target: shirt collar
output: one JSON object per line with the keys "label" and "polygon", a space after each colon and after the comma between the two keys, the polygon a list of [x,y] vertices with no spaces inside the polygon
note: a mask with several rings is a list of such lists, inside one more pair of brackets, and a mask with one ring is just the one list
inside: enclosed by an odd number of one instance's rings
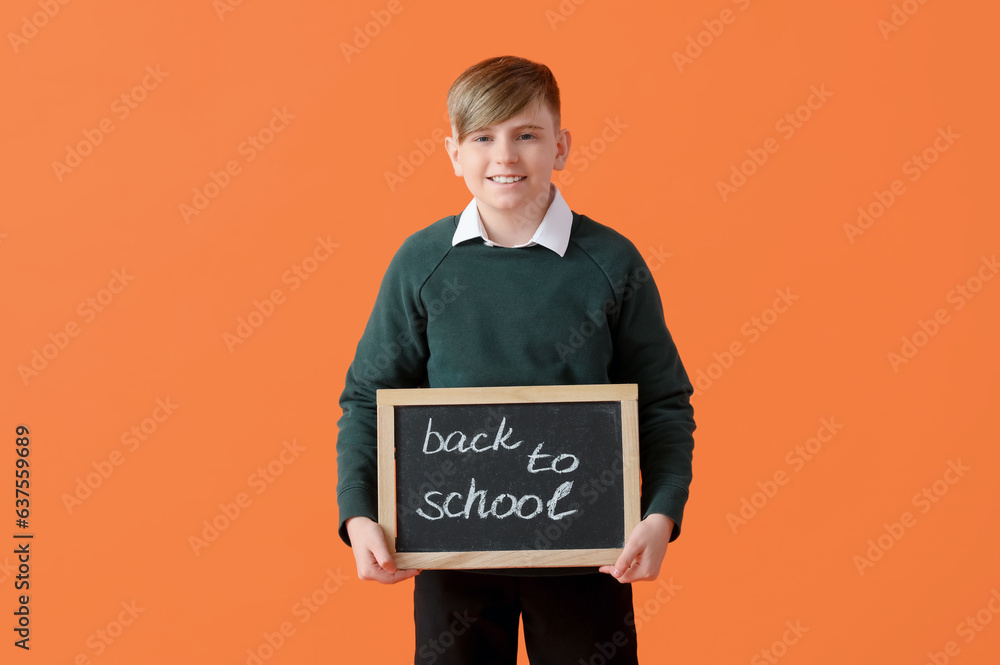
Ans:
{"label": "shirt collar", "polygon": [[[562,257],[568,245],[574,215],[558,189],[553,182],[550,186],[555,189],[555,195],[535,233],[528,242],[514,247],[527,247],[537,244],[547,247]],[[453,246],[470,239],[481,238],[485,244],[494,245],[487,236],[479,214],[475,196],[461,214],[452,242]]]}

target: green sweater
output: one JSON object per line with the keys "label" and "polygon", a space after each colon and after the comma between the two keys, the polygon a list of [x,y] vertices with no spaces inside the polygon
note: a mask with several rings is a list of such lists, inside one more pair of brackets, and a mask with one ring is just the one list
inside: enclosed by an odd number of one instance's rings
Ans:
{"label": "green sweater", "polygon": [[670,540],[678,538],[692,474],[694,418],[689,399],[694,392],[665,323],[659,291],[640,253],[627,238],[610,228],[574,212],[569,245],[563,257],[541,245],[513,248],[487,246],[480,237],[451,245],[459,216],[447,216],[406,238],[386,270],[371,314],[346,375],[337,445],[339,536],[350,545],[344,521],[353,516],[366,516],[377,522],[376,425],[375,391],[380,388],[447,387],[637,383],[642,514],[663,513],[676,522]]}

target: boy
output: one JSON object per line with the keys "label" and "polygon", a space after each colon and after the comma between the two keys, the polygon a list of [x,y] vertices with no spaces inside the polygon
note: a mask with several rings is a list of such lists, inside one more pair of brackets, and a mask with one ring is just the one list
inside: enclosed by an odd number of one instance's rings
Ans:
{"label": "boy", "polygon": [[[532,663],[588,663],[600,653],[600,662],[637,663],[630,582],[656,579],[668,544],[677,538],[691,480],[694,421],[689,399],[693,390],[664,321],[660,297],[649,270],[635,246],[616,231],[570,209],[551,180],[552,171],[564,169],[571,145],[571,134],[560,126],[559,90],[547,66],[517,57],[506,56],[482,61],[460,75],[447,94],[453,135],[444,141],[456,175],[463,177],[474,198],[461,215],[450,215],[407,237],[390,263],[346,379],[338,437],[338,498],[341,538],[353,548],[360,579],[392,583],[415,577],[416,663],[515,663],[519,617],[523,617],[526,647]],[[474,570],[396,570],[377,522],[375,390],[381,388],[578,384],[638,383],[642,518],[628,538],[616,565],[597,568]]]}

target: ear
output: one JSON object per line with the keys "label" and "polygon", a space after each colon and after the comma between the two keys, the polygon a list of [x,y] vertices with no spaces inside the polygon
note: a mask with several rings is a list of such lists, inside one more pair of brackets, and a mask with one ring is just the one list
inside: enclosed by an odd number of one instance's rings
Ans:
{"label": "ear", "polygon": [[561,129],[557,135],[556,141],[557,151],[553,167],[554,170],[562,170],[565,168],[571,146],[572,138],[568,129]]}
{"label": "ear", "polygon": [[452,164],[456,176],[462,176],[462,167],[458,157],[459,149],[459,143],[451,136],[445,136],[445,147]]}

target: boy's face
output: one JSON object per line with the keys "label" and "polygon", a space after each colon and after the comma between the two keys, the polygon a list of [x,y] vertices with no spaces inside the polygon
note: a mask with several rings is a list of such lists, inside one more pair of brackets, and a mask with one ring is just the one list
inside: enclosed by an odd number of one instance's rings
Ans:
{"label": "boy's face", "polygon": [[[513,118],[469,134],[460,144],[452,137],[446,137],[445,142],[456,175],[463,177],[469,190],[477,199],[480,215],[492,221],[509,220],[540,221],[548,205],[552,170],[564,169],[571,141],[568,130],[556,128],[549,106],[538,102]],[[518,179],[513,183],[495,181],[496,176],[513,176]]]}

